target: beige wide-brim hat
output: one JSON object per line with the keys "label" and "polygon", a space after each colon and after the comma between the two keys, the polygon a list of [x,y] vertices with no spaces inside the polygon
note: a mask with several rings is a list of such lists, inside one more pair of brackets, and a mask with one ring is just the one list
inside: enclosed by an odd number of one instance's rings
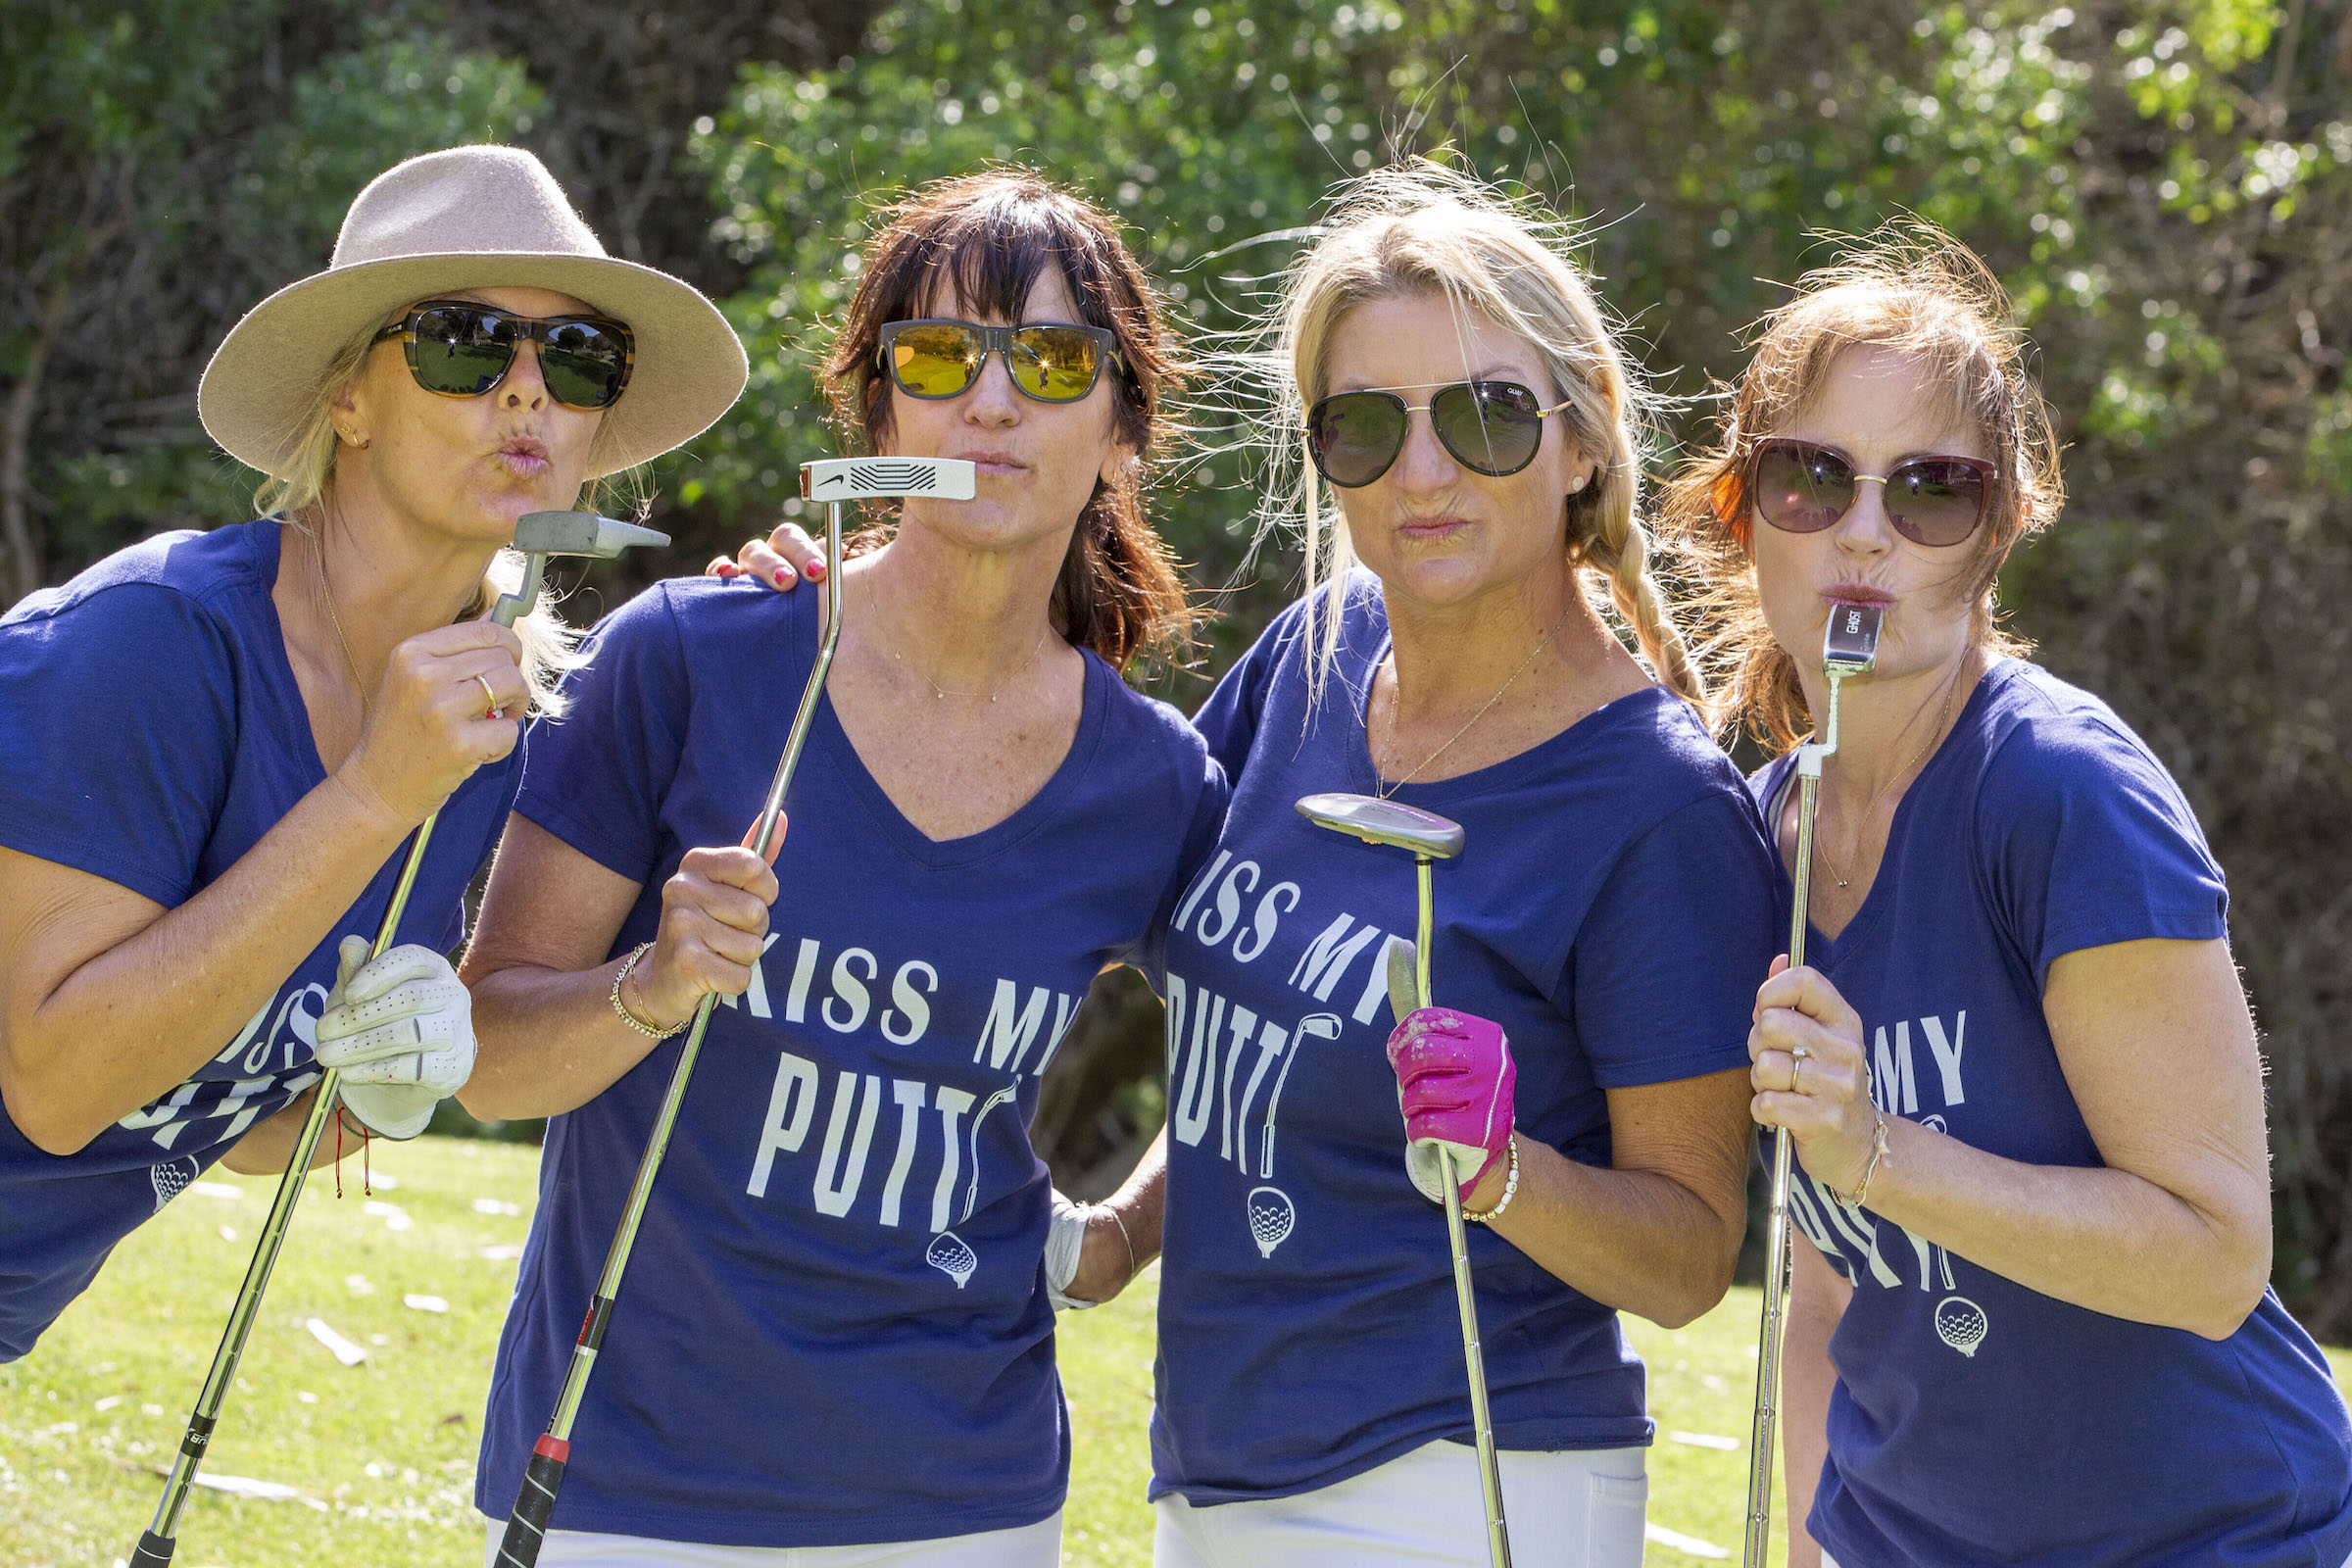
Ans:
{"label": "beige wide-brim hat", "polygon": [[609,256],[546,168],[529,151],[483,144],[434,152],[402,163],[368,183],[349,208],[329,267],[270,296],[235,324],[212,358],[199,384],[199,414],[209,434],[232,456],[252,467],[274,474],[291,459],[333,358],[363,329],[383,324],[402,307],[438,295],[484,287],[535,287],[567,293],[630,326],[635,340],[634,366],[625,392],[605,414],[589,478],[642,464],[707,430],[733,405],[748,381],[748,362],[741,342],[713,303],[683,279]]}

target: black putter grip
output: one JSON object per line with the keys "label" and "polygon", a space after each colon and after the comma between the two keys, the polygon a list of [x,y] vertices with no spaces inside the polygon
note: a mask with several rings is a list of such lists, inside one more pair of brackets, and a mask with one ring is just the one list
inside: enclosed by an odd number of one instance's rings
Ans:
{"label": "black putter grip", "polygon": [[[497,1557],[497,1568],[535,1568],[566,1466],[568,1446],[551,1438],[543,1438],[526,1465],[523,1481]],[[564,1453],[550,1451],[551,1447],[562,1448]]]}
{"label": "black putter grip", "polygon": [[144,1532],[128,1562],[128,1568],[167,1568],[172,1559],[175,1548],[175,1539],[157,1535],[150,1531]]}

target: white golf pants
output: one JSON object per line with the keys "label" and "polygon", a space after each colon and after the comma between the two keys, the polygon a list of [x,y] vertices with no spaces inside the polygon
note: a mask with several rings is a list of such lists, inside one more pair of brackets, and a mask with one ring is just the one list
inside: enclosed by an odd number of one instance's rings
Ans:
{"label": "white golf pants", "polygon": [[[1061,1516],[1057,1514],[1029,1526],[914,1542],[822,1547],[761,1547],[684,1543],[602,1533],[549,1530],[538,1560],[541,1568],[1060,1568]],[[506,1522],[497,1520],[489,1525],[484,1568],[495,1568]]]}
{"label": "white golf pants", "polygon": [[[1488,1561],[1483,1492],[1474,1447],[1439,1440],[1346,1481],[1299,1495],[1198,1507],[1171,1494],[1156,1502],[1154,1568],[1363,1568],[1367,1565],[1420,1565],[1424,1568],[1484,1568]],[[1502,1451],[1498,1456],[1515,1568],[1640,1568],[1642,1559],[1647,1484],[1642,1447],[1605,1450]]]}

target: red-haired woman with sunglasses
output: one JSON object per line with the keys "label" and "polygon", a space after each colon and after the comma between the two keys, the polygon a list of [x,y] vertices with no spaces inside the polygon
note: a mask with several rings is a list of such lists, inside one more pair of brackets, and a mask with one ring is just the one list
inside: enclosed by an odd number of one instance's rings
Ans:
{"label": "red-haired woman with sunglasses", "polygon": [[[2352,1424],[2324,1358],[2267,1287],[2271,1238],[2260,1054],[2227,939],[2225,884],[2186,800],[2160,762],[2106,705],[2027,662],[1995,624],[1994,576],[2013,547],[2053,520],[2061,501],[2058,450],[1996,284],[1972,255],[1940,235],[1884,235],[1766,318],[1721,443],[1677,484],[1673,513],[1726,612],[1739,715],[1783,750],[1804,738],[1825,700],[1824,624],[1840,605],[1884,607],[1875,672],[1845,679],[1838,734],[1819,788],[1806,967],[1777,969],[1757,994],[1750,1043],[1754,1118],[1794,1138],[1796,1249],[1783,1421],[1795,1564],[2334,1566],[2352,1554]],[[1752,781],[1787,861],[1799,852],[1792,760],[1785,755]]]}
{"label": "red-haired woman with sunglasses", "polygon": [[483,1051],[465,1102],[482,1115],[550,1115],[540,1207],[497,1360],[477,1500],[503,1518],[549,1415],[687,1024],[705,996],[720,996],[573,1439],[541,1563],[871,1565],[1045,1568],[1057,1564],[1070,1441],[1054,1364],[1049,1280],[1092,1300],[1114,1293],[1157,1244],[1148,1216],[1102,1211],[1056,1231],[1049,1183],[1025,1133],[1042,1074],[1099,970],[1137,957],[1222,819],[1224,781],[1182,717],[1122,683],[1129,658],[1182,636],[1186,596],[1142,508],[1142,472],[1177,365],[1151,286],[1103,214],[1031,176],[989,173],[925,189],[878,225],[826,370],[848,444],[876,454],[964,459],[978,466],[972,501],[907,500],[845,568],[840,645],[789,802],[794,816],[773,868],[738,844],[761,798],[817,647],[819,600],[707,578],[662,584],[607,617],[572,677],[564,723],[539,730],[467,962]]}
{"label": "red-haired woman with sunglasses", "polygon": [[[744,383],[742,351],[714,306],[682,281],[607,256],[544,168],[518,149],[470,146],[415,159],[376,178],[352,204],[330,268],[282,289],[240,320],[209,364],[198,401],[205,426],[230,455],[269,475],[255,522],[143,540],[0,616],[0,1361],[24,1354],[122,1239],[217,1160],[249,1174],[284,1168],[321,1064],[342,1071],[342,1113],[350,1135],[415,1136],[474,1058],[466,994],[442,956],[463,937],[463,892],[494,844],[516,782],[518,718],[543,707],[568,644],[549,612],[505,630],[485,615],[514,567],[492,564],[524,513],[572,507],[589,481],[683,443],[722,414]],[[412,831],[440,812],[394,949],[366,965]]]}

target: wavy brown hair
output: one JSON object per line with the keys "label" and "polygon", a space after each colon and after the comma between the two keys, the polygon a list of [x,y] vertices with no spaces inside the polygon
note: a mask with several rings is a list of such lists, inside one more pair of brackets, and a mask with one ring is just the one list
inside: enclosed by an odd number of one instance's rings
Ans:
{"label": "wavy brown hair", "polygon": [[[1112,388],[1117,438],[1139,456],[1115,483],[1100,480],[1080,514],[1049,609],[1055,631],[1120,668],[1138,654],[1172,654],[1189,646],[1196,616],[1171,552],[1146,515],[1147,459],[1174,434],[1166,399],[1191,373],[1182,346],[1168,326],[1161,298],[1106,215],[1079,197],[1025,172],[998,171],[934,182],[889,210],[863,256],[859,281],[823,368],[837,428],[851,451],[877,452],[891,431],[893,386],[878,365],[879,333],[890,321],[926,317],[949,295],[969,312],[1018,322],[1031,289],[1050,267],[1060,270],[1084,322],[1110,330],[1118,340],[1120,363],[1104,368]],[[868,535],[886,540],[890,523]]]}
{"label": "wavy brown hair", "polygon": [[1704,654],[1718,668],[1726,729],[1742,724],[1775,751],[1796,746],[1813,727],[1793,657],[1776,642],[1763,616],[1750,548],[1753,514],[1747,484],[1755,443],[1779,433],[1813,402],[1847,350],[1875,347],[1917,360],[1957,422],[1976,434],[1998,472],[1965,567],[1974,636],[1995,654],[2023,654],[2031,647],[2003,629],[1994,586],[2012,549],[2052,522],[2063,504],[2060,448],[2004,289],[1979,257],[1940,229],[1916,219],[1889,224],[1857,242],[1834,264],[1800,277],[1794,297],[1755,324],[1750,364],[1728,393],[1730,411],[1717,444],[1689,462],[1666,489],[1660,521],[1686,571],[1701,586],[1700,606],[1710,624]]}

